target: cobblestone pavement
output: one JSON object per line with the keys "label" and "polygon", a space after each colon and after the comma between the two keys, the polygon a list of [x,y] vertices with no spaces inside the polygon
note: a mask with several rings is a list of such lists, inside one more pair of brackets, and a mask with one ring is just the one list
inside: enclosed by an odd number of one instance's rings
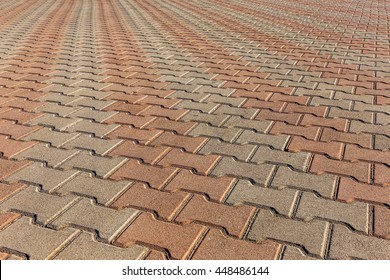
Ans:
{"label": "cobblestone pavement", "polygon": [[390,259],[390,2],[383,0],[322,1],[318,0],[277,1],[269,0],[205,1],[153,0],[2,0],[0,7],[0,258],[5,259]]}

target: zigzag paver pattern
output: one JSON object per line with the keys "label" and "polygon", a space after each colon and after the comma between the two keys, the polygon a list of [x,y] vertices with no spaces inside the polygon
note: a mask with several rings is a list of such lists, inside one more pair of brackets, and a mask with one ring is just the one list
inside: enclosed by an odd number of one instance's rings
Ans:
{"label": "zigzag paver pattern", "polygon": [[120,0],[61,0],[3,0],[0,4],[0,256],[4,259],[390,259],[390,28],[390,3],[386,1],[328,1],[306,0],[288,1],[254,0],[247,1],[207,0],[184,1]]}

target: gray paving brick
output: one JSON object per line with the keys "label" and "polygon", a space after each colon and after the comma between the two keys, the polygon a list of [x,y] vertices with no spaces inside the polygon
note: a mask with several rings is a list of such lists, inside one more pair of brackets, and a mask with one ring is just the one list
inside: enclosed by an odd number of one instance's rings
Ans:
{"label": "gray paving brick", "polygon": [[35,186],[30,186],[12,196],[0,204],[0,211],[14,211],[25,214],[26,213],[36,216],[36,222],[40,224],[45,225],[67,208],[77,201],[77,197],[71,195],[62,197],[50,194],[39,192]]}
{"label": "gray paving brick", "polygon": [[254,131],[245,130],[238,138],[236,141],[237,143],[244,144],[248,143],[258,145],[267,145],[272,147],[276,149],[283,150],[286,146],[288,142],[289,138],[289,136],[283,135],[272,135],[253,132]]}
{"label": "gray paving brick", "polygon": [[54,115],[50,115],[46,114],[46,115],[36,118],[28,123],[31,125],[38,125],[52,127],[56,129],[57,130],[63,131],[69,127],[81,121],[81,119],[77,119],[69,118],[58,117]]}
{"label": "gray paving brick", "polygon": [[96,199],[97,203],[105,205],[108,205],[126,190],[130,186],[131,182],[127,181],[117,181],[105,180],[93,177],[87,173],[80,173],[80,174],[64,184],[55,190],[55,192],[64,195],[73,194],[85,196],[90,197]]}
{"label": "gray paving brick", "polygon": [[1,246],[27,255],[28,259],[35,260],[51,259],[55,254],[57,250],[74,238],[79,231],[71,228],[66,228],[58,231],[34,225],[33,225],[28,217],[22,217],[13,223],[3,231],[0,231]]}
{"label": "gray paving brick", "polygon": [[259,147],[254,155],[251,160],[251,162],[258,163],[263,163],[265,162],[279,164],[285,164],[290,166],[293,168],[303,171],[307,170],[311,154],[304,152],[292,153],[284,151],[276,150],[270,148],[265,146],[259,146]]}
{"label": "gray paving brick", "polygon": [[14,158],[20,160],[28,159],[46,162],[48,166],[54,167],[65,161],[80,152],[77,150],[68,150],[52,147],[50,147],[46,144],[38,144],[33,147],[22,152],[16,155]]}
{"label": "gray paving brick", "polygon": [[199,152],[201,154],[216,154],[223,155],[232,156],[242,161],[247,161],[249,157],[252,153],[254,150],[256,146],[254,145],[242,145],[234,144],[223,142],[217,139],[209,139],[208,141],[202,148]]}
{"label": "gray paving brick", "polygon": [[126,208],[118,211],[113,209],[93,204],[92,200],[83,198],[76,204],[54,220],[50,225],[58,229],[67,226],[79,227],[87,229],[92,232],[97,231],[99,237],[108,242],[110,242],[136,217],[139,211],[130,208]]}
{"label": "gray paving brick", "polygon": [[260,210],[249,232],[248,237],[250,239],[260,241],[267,238],[272,238],[277,240],[290,242],[301,246],[310,253],[315,254],[324,257],[326,245],[326,237],[329,231],[329,223],[322,221],[313,221],[308,223],[286,218],[274,216],[269,210]]}
{"label": "gray paving brick", "polygon": [[9,182],[15,182],[20,181],[32,184],[41,186],[45,191],[50,191],[54,189],[63,183],[70,179],[79,172],[75,170],[64,171],[46,167],[41,163],[34,163],[21,170],[6,178],[5,180]]}
{"label": "gray paving brick", "polygon": [[250,119],[256,115],[256,114],[259,110],[258,109],[242,108],[233,107],[229,105],[227,105],[223,104],[225,105],[221,105],[212,113],[217,114],[223,114],[234,115],[239,116],[246,119]]}
{"label": "gray paving brick", "polygon": [[196,110],[200,111],[204,113],[210,113],[216,109],[219,105],[220,104],[215,103],[195,102],[194,102],[190,100],[184,100],[179,103],[180,104],[175,105],[175,108],[188,109],[192,110]]}
{"label": "gray paving brick", "polygon": [[53,130],[49,128],[45,127],[30,134],[22,139],[28,141],[33,140],[51,144],[53,146],[58,147],[80,135],[79,133],[75,133],[61,132]]}
{"label": "gray paving brick", "polygon": [[278,213],[288,216],[291,216],[294,206],[294,202],[299,192],[296,190],[286,188],[278,190],[271,188],[267,188],[254,185],[246,180],[239,180],[233,190],[228,197],[226,201],[227,203],[236,204],[234,205],[245,204],[254,205],[258,207],[264,206],[269,207],[273,209]]}
{"label": "gray paving brick", "polygon": [[89,133],[93,134],[97,137],[102,137],[119,127],[119,125],[111,124],[103,124],[86,120],[79,119],[80,121],[66,128],[66,131],[71,132],[78,132]]}
{"label": "gray paving brick", "polygon": [[95,110],[91,108],[86,108],[84,107],[73,113],[68,116],[71,117],[72,117],[88,119],[92,120],[96,122],[102,122],[117,114],[117,112],[111,112],[101,111]]}
{"label": "gray paving brick", "polygon": [[61,148],[70,149],[78,148],[90,150],[97,154],[102,155],[104,155],[122,142],[122,140],[114,140],[116,139],[111,140],[94,137],[90,135],[84,134],[82,134],[77,137],[72,140],[71,140],[64,144]]}
{"label": "gray paving brick", "polygon": [[61,117],[65,117],[77,111],[78,110],[81,108],[68,106],[61,105],[54,103],[49,103],[45,105],[36,109],[35,111],[40,112],[50,113]]}
{"label": "gray paving brick", "polygon": [[98,176],[105,178],[110,175],[123,164],[124,164],[127,159],[122,157],[113,158],[96,156],[92,155],[88,152],[82,151],[72,158],[70,160],[66,161],[59,166],[62,168],[74,168],[94,172]]}
{"label": "gray paving brick", "polygon": [[384,136],[390,135],[390,126],[378,125],[368,124],[353,120],[351,122],[349,131],[355,133],[360,133],[364,132],[373,134],[377,134],[386,135]]}
{"label": "gray paving brick", "polygon": [[340,222],[345,223],[351,226],[356,230],[362,231],[368,234],[369,226],[369,204],[360,202],[348,203],[344,203],[320,198],[310,193],[303,193],[302,198],[301,196],[296,216],[299,218],[309,220],[318,217]]}
{"label": "gray paving brick", "polygon": [[260,132],[264,133],[268,130],[272,123],[272,121],[264,120],[265,121],[255,120],[251,120],[242,118],[238,116],[232,116],[222,125],[225,127],[237,127],[247,129],[252,129],[256,131],[256,132]]}
{"label": "gray paving brick", "polygon": [[330,243],[329,254],[330,259],[352,259],[356,258],[361,259],[369,259],[384,260],[390,258],[390,240],[382,239],[376,237],[363,235],[350,231],[347,227],[340,225],[334,225],[332,232]]}
{"label": "gray paving brick", "polygon": [[237,136],[240,131],[240,129],[234,128],[222,128],[211,126],[206,124],[200,123],[189,133],[189,135],[194,136],[205,136],[217,138],[227,142],[231,142]]}
{"label": "gray paving brick", "polygon": [[230,157],[223,157],[218,163],[214,169],[211,174],[219,176],[229,175],[241,178],[245,178],[253,181],[258,184],[265,185],[270,178],[272,172],[274,168],[274,166],[270,164],[253,164],[242,162],[237,161]]}
{"label": "gray paving brick", "polygon": [[318,193],[324,197],[332,198],[335,192],[337,177],[333,175],[328,174],[324,174],[318,175],[294,171],[287,167],[280,166],[277,171],[271,183],[271,186],[280,188],[281,187],[294,187],[305,190],[310,190]]}
{"label": "gray paving brick", "polygon": [[203,113],[195,111],[191,111],[185,115],[181,120],[188,121],[193,121],[206,123],[210,124],[214,126],[218,126],[222,124],[225,120],[229,118],[229,116],[227,115],[218,115]]}

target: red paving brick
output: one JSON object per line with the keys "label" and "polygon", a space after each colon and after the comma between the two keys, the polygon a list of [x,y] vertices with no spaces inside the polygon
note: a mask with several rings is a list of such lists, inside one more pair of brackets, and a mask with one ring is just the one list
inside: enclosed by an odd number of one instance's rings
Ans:
{"label": "red paving brick", "polygon": [[[380,243],[381,258],[390,259],[390,132],[389,128],[390,112],[390,71],[385,63],[390,57],[386,1],[276,1],[180,0],[89,1],[4,0],[0,5],[0,210],[0,245],[11,251],[0,252],[0,259],[15,258],[8,252],[18,252],[30,259],[42,259],[69,254],[93,231],[99,235],[83,247],[92,255],[102,259],[109,252],[130,252],[126,259],[274,259],[304,258],[327,259],[376,259]],[[42,246],[20,242],[26,236],[48,241]],[[69,239],[68,232],[80,231],[80,237]]]}

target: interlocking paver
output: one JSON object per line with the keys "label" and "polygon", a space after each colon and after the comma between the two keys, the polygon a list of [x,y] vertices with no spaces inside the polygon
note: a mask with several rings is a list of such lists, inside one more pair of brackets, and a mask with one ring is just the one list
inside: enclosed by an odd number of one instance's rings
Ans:
{"label": "interlocking paver", "polygon": [[0,6],[0,172],[0,226],[1,259],[347,259],[389,259],[390,163],[388,159],[390,144],[390,111],[389,84],[387,11],[383,1],[331,1],[204,0],[128,1],[2,0]]}

